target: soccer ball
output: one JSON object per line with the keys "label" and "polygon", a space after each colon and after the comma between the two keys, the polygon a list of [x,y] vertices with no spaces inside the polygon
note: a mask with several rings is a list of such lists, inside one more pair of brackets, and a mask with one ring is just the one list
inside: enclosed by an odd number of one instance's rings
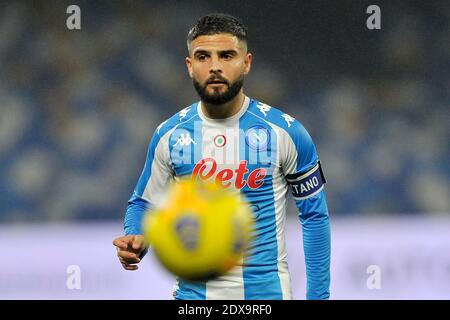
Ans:
{"label": "soccer ball", "polygon": [[172,184],[165,201],[155,209],[147,212],[144,218],[143,225],[144,237],[146,241],[164,267],[177,276],[189,280],[208,280],[218,276],[224,274],[234,266],[241,263],[251,241],[253,225],[253,214],[248,204],[242,200],[240,195],[213,183],[197,182],[190,180],[183,180]]}

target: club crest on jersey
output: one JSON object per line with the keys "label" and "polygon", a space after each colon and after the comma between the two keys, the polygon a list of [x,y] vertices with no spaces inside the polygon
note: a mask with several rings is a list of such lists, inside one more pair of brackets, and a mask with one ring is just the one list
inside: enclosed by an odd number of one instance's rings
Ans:
{"label": "club crest on jersey", "polygon": [[246,160],[241,160],[237,169],[229,169],[229,168],[218,170],[218,166],[216,160],[212,158],[206,158],[199,161],[195,166],[192,173],[192,178],[195,182],[197,179],[206,180],[214,179],[216,183],[221,185],[226,188],[230,187],[234,183],[234,188],[241,189],[247,186],[251,189],[257,189],[261,187],[267,174],[267,170],[264,168],[258,168],[250,172],[249,171]]}
{"label": "club crest on jersey", "polygon": [[268,129],[262,126],[254,126],[250,128],[245,132],[245,141],[248,146],[252,149],[258,151],[264,151],[268,148],[267,147],[270,142],[270,133]]}

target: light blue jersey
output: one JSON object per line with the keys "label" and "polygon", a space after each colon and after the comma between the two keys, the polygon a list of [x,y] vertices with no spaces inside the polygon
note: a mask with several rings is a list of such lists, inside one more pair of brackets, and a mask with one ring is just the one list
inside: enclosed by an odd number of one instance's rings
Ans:
{"label": "light blue jersey", "polygon": [[197,179],[216,181],[226,187],[238,190],[252,206],[256,223],[255,237],[251,245],[250,256],[224,276],[203,282],[189,282],[179,279],[174,290],[174,299],[293,299],[287,261],[285,238],[286,206],[289,186],[296,202],[303,231],[303,241],[306,264],[307,282],[307,299],[328,299],[330,278],[330,226],[325,194],[323,188],[325,181],[312,139],[302,124],[290,116],[273,107],[246,97],[243,105],[238,113],[227,119],[209,119],[203,114],[200,102],[192,104],[161,124],[156,130],[150,143],[145,166],[127,208],[125,219],[125,234],[142,234],[141,221],[145,210],[158,204],[169,184],[185,176],[192,176]]}

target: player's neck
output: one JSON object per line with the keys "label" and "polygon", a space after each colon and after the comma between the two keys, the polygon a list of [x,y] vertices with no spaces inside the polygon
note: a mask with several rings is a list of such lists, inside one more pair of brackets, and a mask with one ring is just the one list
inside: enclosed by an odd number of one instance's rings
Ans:
{"label": "player's neck", "polygon": [[245,96],[242,89],[233,99],[226,103],[221,105],[215,105],[207,104],[202,101],[201,105],[203,114],[208,118],[213,119],[223,119],[231,117],[238,113],[243,105],[245,98]]}

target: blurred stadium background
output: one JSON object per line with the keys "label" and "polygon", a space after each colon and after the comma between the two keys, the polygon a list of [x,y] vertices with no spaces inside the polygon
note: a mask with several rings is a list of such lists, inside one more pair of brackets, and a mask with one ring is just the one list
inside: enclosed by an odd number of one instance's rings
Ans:
{"label": "blurred stadium background", "polygon": [[[172,280],[149,255],[138,273],[124,272],[116,260],[111,240],[122,233],[122,221],[127,201],[141,172],[150,136],[158,124],[185,106],[198,99],[185,69],[185,40],[189,27],[203,14],[220,11],[238,15],[249,27],[250,49],[254,54],[253,70],[246,81],[246,94],[282,109],[302,122],[314,138],[328,182],[327,193],[332,225],[332,299],[450,299],[450,175],[449,171],[450,43],[450,2],[438,1],[230,1],[199,1],[26,1],[0,2],[0,240],[4,249],[0,271],[0,299],[167,299],[171,297]],[[300,223],[288,223],[287,237],[295,297],[303,300],[305,283]],[[366,28],[366,8],[371,4],[380,5],[383,29],[371,31]],[[66,28],[66,7],[77,3],[81,9],[81,31],[71,31]],[[67,290],[68,265],[79,265],[82,273],[82,290]],[[381,290],[369,290],[366,284],[369,265],[379,266],[381,271]],[[291,203],[288,219],[296,220],[297,212]]]}

